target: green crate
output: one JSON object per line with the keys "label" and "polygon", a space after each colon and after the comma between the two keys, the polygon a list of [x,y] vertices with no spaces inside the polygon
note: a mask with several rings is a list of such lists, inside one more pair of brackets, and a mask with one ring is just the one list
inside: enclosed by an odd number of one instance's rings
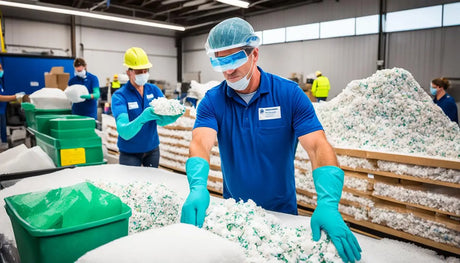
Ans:
{"label": "green crate", "polygon": [[94,128],[91,129],[77,129],[61,130],[51,129],[49,134],[52,137],[59,139],[72,139],[81,137],[86,138],[90,138],[99,136],[96,133]]}
{"label": "green crate", "polygon": [[37,145],[41,147],[52,159],[57,167],[72,165],[84,166],[85,165],[101,164],[105,163],[103,159],[102,145],[102,141],[100,137],[96,136],[88,138],[81,137],[77,137],[70,139],[58,139],[37,131],[34,131]]}
{"label": "green crate", "polygon": [[27,126],[35,130],[37,130],[36,116],[45,115],[60,115],[71,114],[71,109],[36,109],[34,104],[24,102],[20,105],[24,111],[26,119]]}
{"label": "green crate", "polygon": [[27,221],[22,218],[8,200],[8,198],[5,198],[5,209],[11,221],[20,257],[22,263],[51,263],[60,262],[58,263],[74,262],[87,252],[116,239],[128,235],[129,218],[132,212],[130,207],[123,203],[122,204],[121,214],[107,218],[70,227],[58,229],[38,229],[30,225]]}
{"label": "green crate", "polygon": [[62,116],[61,118],[57,118],[52,120],[50,120],[50,129],[61,130],[84,129],[95,129],[96,125],[95,119],[90,117],[86,117],[77,115],[72,115],[68,116]]}
{"label": "green crate", "polygon": [[35,127],[30,127],[33,129],[39,132],[51,135],[51,133],[50,120],[67,116],[76,116],[74,115],[61,115],[51,114],[47,114],[45,115],[41,115],[35,116]]}

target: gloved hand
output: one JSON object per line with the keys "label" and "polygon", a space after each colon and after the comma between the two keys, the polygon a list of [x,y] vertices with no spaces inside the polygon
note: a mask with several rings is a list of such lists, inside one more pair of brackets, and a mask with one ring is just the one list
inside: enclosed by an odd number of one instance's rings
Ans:
{"label": "gloved hand", "polygon": [[98,100],[100,96],[100,91],[99,87],[95,87],[93,88],[93,92],[92,94],[82,95],[81,94],[80,98],[85,99],[93,99]]}
{"label": "gloved hand", "polygon": [[143,125],[149,121],[156,120],[157,116],[153,111],[153,107],[148,107],[135,119],[129,123],[129,117],[127,113],[123,113],[118,116],[116,121],[117,129],[119,134],[123,139],[128,140],[135,136],[141,129]]}
{"label": "gloved hand", "polygon": [[317,206],[311,218],[311,227],[314,241],[318,241],[321,236],[321,228],[328,233],[340,256],[344,262],[354,262],[361,259],[360,251],[362,251],[356,238],[345,223],[342,218],[338,210],[338,206],[341,196],[343,186],[344,172],[339,168],[335,166],[324,166],[314,170],[313,175],[314,183],[318,198],[317,201]]}
{"label": "gloved hand", "polygon": [[181,114],[175,115],[159,115],[155,114],[157,123],[160,126],[165,126],[175,122],[177,119],[185,113],[185,109]]}
{"label": "gloved hand", "polygon": [[187,160],[186,165],[186,170],[188,182],[189,182],[190,192],[182,208],[181,217],[181,223],[185,223],[190,224],[197,226],[201,228],[204,222],[206,214],[206,209],[208,208],[210,201],[210,195],[207,189],[207,179],[209,171],[209,166],[208,162],[204,159],[200,157],[192,157]]}
{"label": "gloved hand", "polygon": [[21,101],[24,95],[26,95],[25,92],[20,92],[15,94],[16,100]]}

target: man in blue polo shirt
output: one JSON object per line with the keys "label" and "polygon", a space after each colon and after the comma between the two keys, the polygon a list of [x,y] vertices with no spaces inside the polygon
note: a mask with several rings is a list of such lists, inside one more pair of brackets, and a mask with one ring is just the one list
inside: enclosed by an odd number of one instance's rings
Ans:
{"label": "man in blue polo shirt", "polygon": [[68,81],[68,85],[71,86],[77,84],[84,85],[88,90],[89,94],[79,96],[83,99],[85,99],[85,101],[78,103],[72,103],[72,114],[91,117],[97,120],[97,102],[100,96],[99,83],[98,78],[94,75],[86,71],[86,61],[82,58],[76,58],[74,62],[75,76]]}
{"label": "man in blue polo shirt", "polygon": [[119,163],[124,165],[154,167],[158,167],[160,155],[159,144],[159,138],[157,130],[157,124],[161,126],[167,125],[175,121],[181,115],[171,116],[160,116],[155,114],[153,109],[150,105],[151,101],[156,98],[163,97],[162,91],[155,85],[148,83],[149,75],[149,70],[152,66],[147,55],[143,49],[136,47],[132,47],[125,52],[124,59],[124,66],[128,67],[127,74],[130,80],[112,95],[112,112],[116,121],[118,136],[117,146],[120,152]]}
{"label": "man in blue polo shirt", "polygon": [[213,68],[223,73],[225,81],[208,91],[197,109],[197,115],[190,145],[190,157],[186,163],[186,171],[190,187],[190,193],[182,208],[181,222],[202,226],[210,198],[206,186],[209,169],[210,151],[217,137],[219,145],[223,177],[224,197],[247,201],[250,198],[265,209],[297,215],[297,207],[294,168],[294,159],[298,141],[309,155],[313,170],[313,176],[318,197],[317,205],[311,220],[311,226],[314,240],[320,240],[321,228],[328,233],[344,262],[359,260],[361,249],[356,238],[345,224],[338,210],[338,205],[343,187],[344,173],[338,166],[337,158],[327,139],[310,101],[296,83],[266,72],[256,66],[259,56],[259,47],[260,40],[249,23],[239,18],[230,18],[216,25],[210,32],[205,46]]}
{"label": "man in blue polo shirt", "polygon": [[449,95],[446,91],[450,87],[450,82],[445,78],[437,78],[432,80],[430,84],[430,92],[434,97],[433,102],[441,108],[445,114],[449,117],[451,121],[458,123],[458,112],[456,103],[454,98]]}

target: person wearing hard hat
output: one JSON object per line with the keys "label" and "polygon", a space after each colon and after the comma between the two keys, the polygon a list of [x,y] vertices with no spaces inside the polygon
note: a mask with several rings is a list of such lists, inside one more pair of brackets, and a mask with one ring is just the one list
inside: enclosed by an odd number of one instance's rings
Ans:
{"label": "person wearing hard hat", "polygon": [[330,83],[328,78],[322,75],[321,71],[316,71],[315,74],[317,78],[313,81],[311,92],[312,90],[312,95],[316,97],[317,101],[318,102],[322,101],[326,101],[327,99],[330,88]]}
{"label": "person wearing hard hat", "polygon": [[310,101],[295,82],[266,72],[256,65],[258,61],[260,40],[249,23],[239,18],[232,18],[223,21],[210,30],[205,46],[213,69],[223,74],[225,80],[207,92],[198,107],[189,150],[190,156],[186,163],[186,172],[190,188],[190,192],[182,208],[181,222],[202,227],[211,198],[207,189],[207,179],[209,171],[210,152],[216,140],[218,141],[223,177],[223,197],[246,201],[250,198],[258,205],[268,210],[298,215],[297,206],[294,167],[294,160],[298,141],[307,152],[312,166],[314,181],[318,199],[316,208],[311,219],[311,227],[314,241],[319,241],[322,229],[329,235],[343,260],[353,262],[361,258],[361,249],[356,238],[344,222],[338,210],[344,179],[344,173],[340,168],[333,149],[327,140],[321,124]]}
{"label": "person wearing hard hat", "polygon": [[89,94],[85,95],[81,95],[80,98],[85,99],[83,102],[75,103],[72,104],[72,114],[91,117],[97,120],[97,101],[100,97],[99,82],[98,78],[94,75],[86,71],[87,64],[83,58],[77,58],[74,60],[75,76],[68,81],[68,87],[77,84],[84,85],[88,90]]}
{"label": "person wearing hard hat", "polygon": [[114,80],[110,83],[111,85],[111,94],[112,94],[116,91],[121,87],[121,84],[118,78],[118,74],[114,74],[113,79]]}
{"label": "person wearing hard hat", "polygon": [[145,51],[138,47],[132,47],[125,52],[123,65],[128,68],[126,73],[130,80],[112,95],[112,113],[116,121],[117,131],[119,135],[117,145],[120,152],[119,159],[119,163],[124,165],[154,167],[158,167],[160,154],[159,145],[159,138],[157,130],[157,124],[161,126],[167,125],[175,121],[179,116],[170,117],[156,115],[150,104],[152,100],[163,96],[162,92],[156,85],[148,83],[149,75],[149,70],[152,66]]}

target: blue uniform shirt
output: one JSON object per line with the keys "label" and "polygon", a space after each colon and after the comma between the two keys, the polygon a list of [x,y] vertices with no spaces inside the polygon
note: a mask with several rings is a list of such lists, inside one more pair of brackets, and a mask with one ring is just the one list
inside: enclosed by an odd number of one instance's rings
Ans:
{"label": "blue uniform shirt", "polygon": [[[8,102],[0,102],[0,115],[2,115],[6,113],[6,109]],[[5,92],[3,88],[3,78],[0,78],[0,95],[5,95]]]}
{"label": "blue uniform shirt", "polygon": [[[128,82],[115,92],[112,96],[112,112],[115,119],[117,119],[120,114],[127,113],[129,117],[130,122],[137,118],[142,113],[144,109],[150,106],[149,103],[156,98],[163,97],[162,91],[155,85],[147,83],[144,86],[143,98],[133,85],[129,82]],[[153,120],[144,124],[139,132],[134,137],[129,140],[125,140],[119,136],[117,144],[120,151],[128,153],[144,153],[156,149],[159,145],[159,138],[157,130],[157,122]]]}
{"label": "blue uniform shirt", "polygon": [[458,123],[458,115],[457,106],[453,97],[452,98],[449,94],[445,94],[440,100],[436,100],[436,96],[433,101],[433,102],[438,105],[451,120],[457,123]]}
{"label": "blue uniform shirt", "polygon": [[[97,100],[93,99],[86,99],[85,101],[78,103],[72,103],[72,114],[80,115],[85,116],[91,117],[97,120]],[[94,75],[86,71],[86,78],[82,78],[78,76],[75,76],[68,81],[69,86],[76,84],[80,84],[86,86],[90,95],[93,93],[93,88],[99,87],[99,83],[98,78]]]}
{"label": "blue uniform shirt", "polygon": [[217,135],[221,160],[221,167],[223,174],[224,198],[232,198],[245,201],[251,199],[264,208],[269,210],[293,214],[297,214],[297,207],[294,168],[294,161],[298,137],[322,129],[311,102],[295,82],[265,72],[258,68],[261,73],[260,86],[248,104],[232,89],[224,82],[208,91],[198,107],[194,128],[203,127],[208,127],[217,131]]}

